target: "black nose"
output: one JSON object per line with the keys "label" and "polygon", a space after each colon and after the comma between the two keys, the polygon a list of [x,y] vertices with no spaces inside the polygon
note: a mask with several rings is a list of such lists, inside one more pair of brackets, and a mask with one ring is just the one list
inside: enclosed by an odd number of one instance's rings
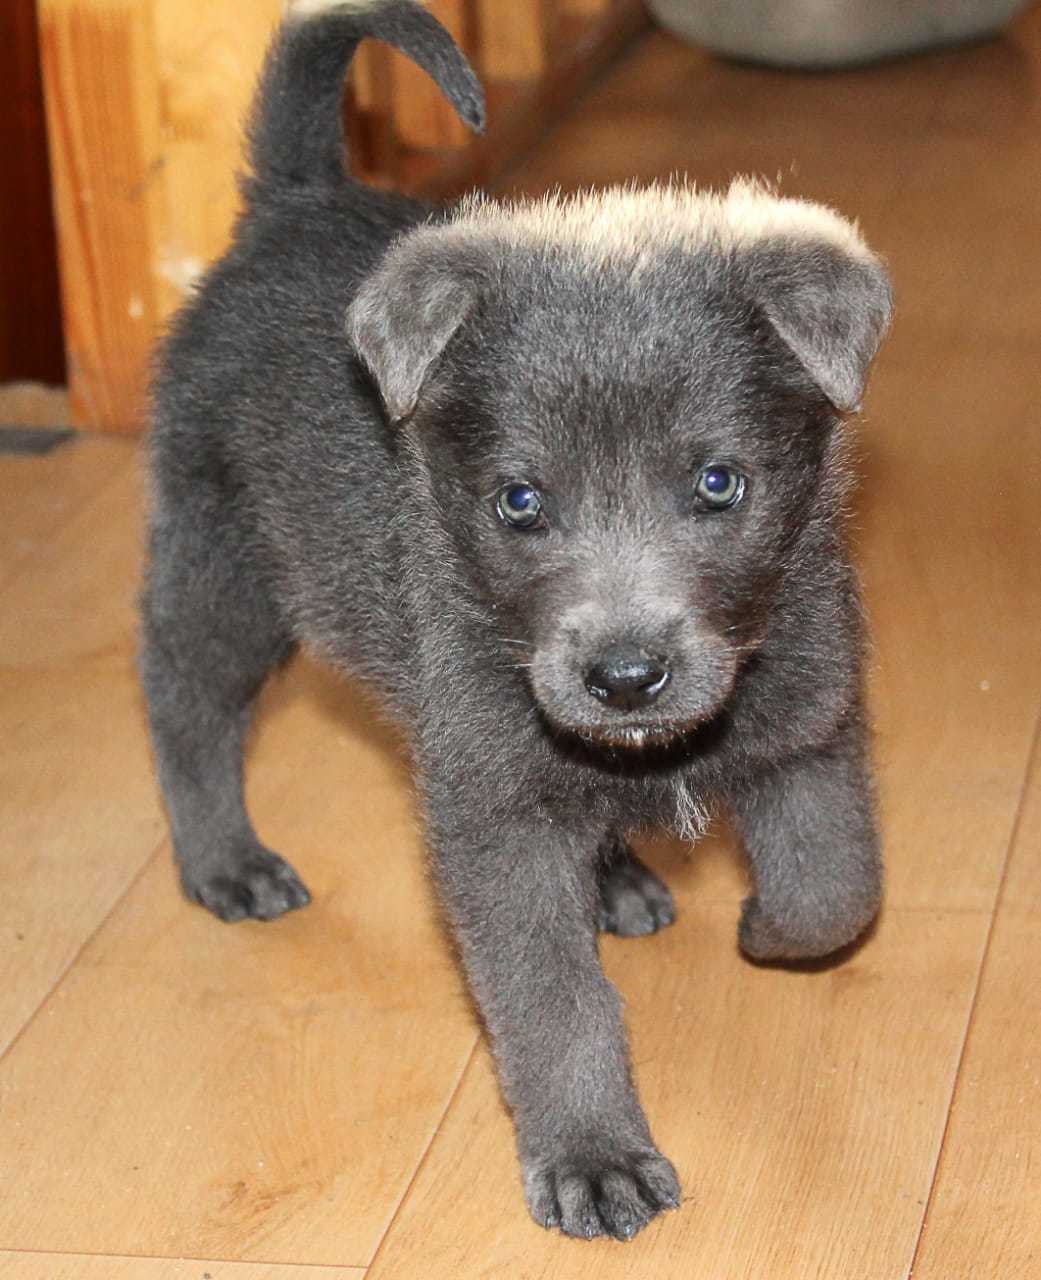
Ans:
{"label": "black nose", "polygon": [[585,685],[590,694],[611,707],[625,711],[634,710],[652,704],[668,683],[671,673],[662,660],[648,657],[640,650],[620,647],[607,651],[585,674]]}

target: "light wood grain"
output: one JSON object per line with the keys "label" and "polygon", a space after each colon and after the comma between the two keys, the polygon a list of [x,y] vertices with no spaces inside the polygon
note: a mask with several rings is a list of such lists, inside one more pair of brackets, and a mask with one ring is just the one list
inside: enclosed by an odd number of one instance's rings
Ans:
{"label": "light wood grain", "polygon": [[160,312],[163,317],[184,300],[185,292],[204,267],[226,249],[234,217],[240,206],[236,177],[243,169],[244,122],[268,42],[284,8],[282,0],[252,0],[247,4],[216,0],[204,4],[194,0],[153,0],[157,86],[162,104],[163,139],[160,180],[163,200],[163,220],[152,268],[160,288]]}
{"label": "light wood grain", "polygon": [[[45,470],[54,462],[52,497],[58,503],[66,486],[62,472],[70,472],[78,454],[91,483],[76,482],[80,492],[70,496],[62,514],[35,547],[32,557],[4,588],[0,616],[0,660],[7,671],[54,671],[61,676],[74,661],[134,652],[136,608],[142,561],[142,507],[145,482],[138,449],[128,442],[97,440],[70,446],[67,464],[60,453],[37,460]],[[0,483],[39,490],[48,488],[44,481],[28,483],[20,459],[0,458]],[[38,518],[28,502],[27,524]],[[15,494],[11,508],[17,513],[22,501]]]}
{"label": "light wood grain", "polygon": [[364,1272],[358,1269],[337,1267],[327,1268],[231,1263],[207,1260],[132,1258],[44,1253],[0,1252],[0,1276],[5,1280],[361,1280]]}
{"label": "light wood grain", "polygon": [[947,1280],[958,1275],[983,1280],[1033,1276],[1041,1262],[1041,1198],[1038,1193],[1041,1145],[1041,1019],[1038,1015],[1038,977],[1041,971],[1041,756],[1038,750],[1028,786],[1006,882],[986,960],[934,1194],[914,1270],[915,1280]]}
{"label": "light wood grain", "polygon": [[[1041,695],[1041,668],[1030,656],[1037,653],[1037,620],[1041,615],[1041,558],[1025,551],[1039,544],[1037,514],[1041,500],[1041,436],[1022,429],[1032,394],[1020,354],[998,343],[981,350],[980,338],[967,320],[967,334],[945,341],[943,366],[928,371],[927,345],[897,330],[893,348],[879,374],[864,432],[864,484],[858,519],[869,610],[874,626],[873,696],[883,809],[887,819],[890,902],[915,906],[992,907],[1012,828]],[[980,482],[981,464],[1000,459],[996,492]]]}
{"label": "light wood grain", "polygon": [[73,411],[77,425],[134,432],[143,424],[149,355],[157,331],[207,265],[226,245],[238,199],[235,177],[241,166],[242,125],[267,40],[281,11],[281,0],[257,0],[245,5],[223,0],[40,0],[39,12],[50,147],[57,217],[65,331]]}
{"label": "light wood grain", "polygon": [[88,0],[41,0],[38,10],[59,248],[65,334],[73,412],[78,424],[126,431],[140,427],[147,356],[161,313],[156,281],[157,237],[162,215],[162,192],[154,177],[162,170],[161,123],[151,6],[130,0],[114,0],[101,6]]}

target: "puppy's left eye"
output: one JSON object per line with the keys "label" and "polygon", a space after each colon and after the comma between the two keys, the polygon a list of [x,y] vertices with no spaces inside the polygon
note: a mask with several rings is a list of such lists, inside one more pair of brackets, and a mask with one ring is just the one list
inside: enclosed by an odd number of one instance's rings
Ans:
{"label": "puppy's left eye", "polygon": [[713,510],[723,510],[734,506],[743,498],[745,487],[745,477],[728,466],[712,464],[701,469],[695,481],[695,495],[704,506]]}
{"label": "puppy's left eye", "polygon": [[525,482],[515,482],[503,486],[498,493],[496,501],[496,511],[502,521],[511,527],[519,529],[529,529],[537,526],[542,519],[542,498],[537,490]]}

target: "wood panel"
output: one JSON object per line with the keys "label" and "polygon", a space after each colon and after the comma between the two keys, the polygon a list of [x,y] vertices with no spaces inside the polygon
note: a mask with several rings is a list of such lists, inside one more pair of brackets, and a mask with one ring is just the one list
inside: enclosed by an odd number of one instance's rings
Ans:
{"label": "wood panel", "polygon": [[478,0],[477,11],[479,42],[480,72],[489,81],[526,81],[543,72],[546,66],[547,55],[543,5],[539,3],[516,4],[505,6],[495,0]]}
{"label": "wood panel", "polygon": [[244,122],[269,39],[283,9],[282,0],[252,0],[247,4],[217,0],[204,4],[173,0],[151,0],[154,11],[155,67],[162,110],[161,188],[163,196],[163,218],[155,265],[160,287],[159,310],[164,317],[182,298],[203,268],[226,248],[239,201],[236,178],[242,167]]}
{"label": "wood panel", "polygon": [[0,154],[5,158],[0,173],[0,382],[33,378],[56,385],[64,380],[65,368],[57,269],[57,247],[55,238],[34,0],[6,0],[0,10]]}
{"label": "wood panel", "polygon": [[[394,121],[397,140],[402,146],[424,151],[438,151],[465,146],[471,135],[433,80],[410,60],[394,51],[390,63],[394,103]],[[427,7],[453,35],[460,47],[473,50],[473,34],[470,22],[471,14],[468,0],[428,0]]]}
{"label": "wood panel", "polygon": [[506,80],[486,84],[490,125],[485,135],[471,142],[463,151],[441,156],[405,153],[398,163],[399,183],[406,189],[433,198],[454,197],[474,186],[485,186],[498,180],[517,158],[529,151],[649,23],[643,0],[611,0],[598,15],[572,16],[550,5],[543,13],[547,57],[543,74],[526,81]]}
{"label": "wood panel", "polygon": [[352,172],[363,174],[372,185],[391,186],[395,166],[396,144],[394,117],[393,51],[387,46],[376,42],[368,42],[360,47],[352,63],[345,102],[345,116],[348,147],[348,164]]}
{"label": "wood panel", "polygon": [[146,358],[161,315],[157,249],[163,194],[155,176],[162,171],[161,123],[151,9],[131,0],[114,0],[102,6],[79,0],[41,0],[39,12],[50,147],[60,251],[64,322],[74,418],[79,424],[127,431],[141,424]]}
{"label": "wood panel", "polygon": [[584,17],[600,15],[610,6],[611,0],[561,0],[560,6],[563,12],[571,16]]}
{"label": "wood panel", "polygon": [[236,204],[235,174],[239,166],[241,124],[268,35],[279,11],[279,0],[260,0],[252,5],[184,3],[180,0],[40,0],[40,27],[60,249],[64,319],[73,410],[78,425],[121,431],[138,430],[143,422],[149,354],[160,325],[213,256],[225,246]]}
{"label": "wood panel", "polygon": [[[281,0],[205,0],[38,0],[62,274],[62,298],[74,419],[79,425],[117,431],[139,430],[144,420],[150,351],[156,335],[205,267],[225,247],[238,202],[235,176],[241,166],[242,126],[268,38],[282,9]],[[498,127],[483,148],[470,153],[471,137],[428,76],[400,55],[366,49],[359,65],[355,94],[362,116],[349,122],[357,164],[370,180],[430,191],[471,183],[536,136],[636,26],[637,0],[616,0],[617,15],[571,22],[566,43],[575,60],[542,86],[544,64],[539,5],[484,6],[481,24],[475,19],[475,0],[429,0],[430,6],[480,64],[479,37],[484,39],[493,76],[539,83],[535,96],[490,95]]]}

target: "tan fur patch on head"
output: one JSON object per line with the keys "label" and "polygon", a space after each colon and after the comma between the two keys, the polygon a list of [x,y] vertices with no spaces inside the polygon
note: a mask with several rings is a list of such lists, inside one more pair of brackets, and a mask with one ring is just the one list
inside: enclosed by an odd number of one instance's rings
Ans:
{"label": "tan fur patch on head", "polygon": [[305,19],[317,17],[327,13],[359,13],[383,5],[387,0],[286,0],[286,13],[291,18]]}
{"label": "tan fur patch on head", "polygon": [[516,246],[563,246],[595,260],[647,259],[664,247],[674,246],[693,251],[706,247],[737,251],[763,240],[819,241],[861,260],[873,257],[855,225],[824,205],[801,199],[781,197],[763,182],[740,177],[725,192],[703,191],[686,182],[641,189],[627,186],[563,196],[558,193],[534,200],[506,204],[476,194],[461,203],[447,225]]}

